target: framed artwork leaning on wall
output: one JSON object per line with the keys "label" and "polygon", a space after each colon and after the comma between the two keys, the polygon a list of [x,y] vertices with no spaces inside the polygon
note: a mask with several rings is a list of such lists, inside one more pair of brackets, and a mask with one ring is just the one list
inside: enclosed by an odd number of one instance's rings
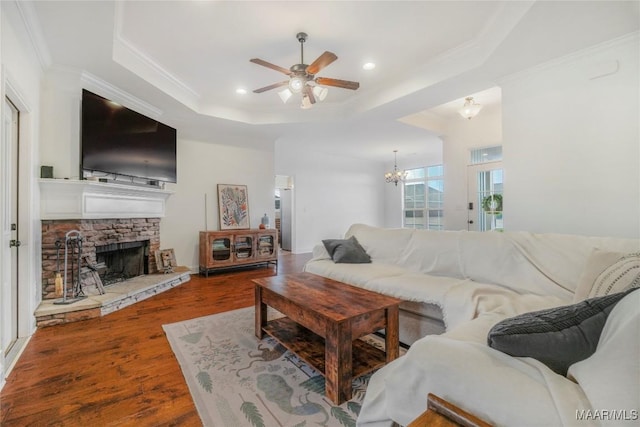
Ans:
{"label": "framed artwork leaning on wall", "polygon": [[241,229],[249,229],[248,191],[246,185],[217,184],[219,212],[220,230]]}

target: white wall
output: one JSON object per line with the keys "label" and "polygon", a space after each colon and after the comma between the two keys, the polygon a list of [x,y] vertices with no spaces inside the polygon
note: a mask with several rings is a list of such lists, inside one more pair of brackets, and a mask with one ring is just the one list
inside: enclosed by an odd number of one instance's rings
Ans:
{"label": "white wall", "polygon": [[640,193],[639,78],[639,38],[636,34],[613,43],[609,43],[513,77],[502,83],[503,95],[504,166],[505,174],[505,229],[510,230],[526,230],[534,232],[552,232],[640,238]]}
{"label": "white wall", "polygon": [[464,119],[459,116],[449,120],[444,124],[443,147],[444,174],[445,178],[444,189],[444,227],[448,230],[466,230],[468,217],[467,207],[468,199],[468,187],[467,168],[470,163],[470,149],[489,146],[502,145],[502,116],[499,108],[484,108],[477,116],[470,120]]}
{"label": "white wall", "polygon": [[[38,157],[40,110],[40,83],[42,69],[30,37],[22,20],[23,16],[15,3],[3,2],[0,14],[1,45],[0,52],[0,60],[2,71],[0,80],[2,97],[7,96],[16,104],[20,112],[19,195],[19,237],[23,245],[19,248],[19,287],[18,291],[19,311],[19,325],[18,334],[19,338],[28,337],[35,329],[35,320],[33,313],[40,299],[40,241],[39,196],[36,178]],[[0,258],[2,275],[10,271],[9,266],[5,264],[5,252],[8,248],[8,242],[1,242]],[[8,195],[0,194],[0,223],[5,223],[8,208],[5,204]],[[2,366],[5,354],[0,359],[0,372],[4,372],[6,367]],[[0,374],[0,388],[4,382],[4,377]]]}
{"label": "white wall", "polygon": [[[214,142],[193,141],[180,138],[181,129],[177,129],[178,138],[177,149],[177,184],[167,184],[165,188],[175,192],[167,201],[167,209],[160,225],[160,239],[162,249],[174,248],[178,264],[189,267],[194,272],[198,272],[198,232],[205,230],[204,198],[207,194],[207,220],[208,230],[219,230],[217,195],[217,184],[240,184],[248,186],[249,200],[250,226],[256,229],[264,212],[274,218],[274,200],[275,178],[272,144],[265,142],[265,149],[261,150],[224,145],[224,141]],[[42,132],[47,138],[40,151],[42,164],[54,166],[54,178],[65,178],[78,179],[79,172],[81,88],[86,88],[100,94],[99,87],[94,87],[92,81],[85,81],[80,73],[72,70],[51,69],[47,74],[43,91],[43,110],[49,113],[42,124]],[[122,102],[114,97],[121,91],[117,88],[110,88],[108,81],[100,84],[114,95],[104,94],[107,98]]]}
{"label": "white wall", "polygon": [[47,71],[43,80],[42,93],[42,109],[45,114],[42,121],[41,130],[44,137],[40,149],[41,165],[53,166],[53,178],[79,179],[80,157],[80,123],[81,93],[82,85],[80,73],[72,70],[62,70],[53,68]]}
{"label": "white wall", "polygon": [[198,268],[198,241],[199,231],[205,231],[205,193],[207,201],[207,214],[206,219],[208,231],[219,230],[219,218],[217,196],[217,184],[238,184],[247,185],[249,200],[250,226],[257,229],[265,212],[274,219],[275,203],[275,180],[273,152],[181,139],[178,143],[177,184],[167,184],[166,189],[176,192],[167,200],[166,216],[161,220],[160,229],[161,248],[173,248],[179,265],[189,266],[195,272]]}
{"label": "white wall", "polygon": [[297,253],[309,252],[323,239],[343,237],[349,226],[354,223],[365,223],[378,226],[384,226],[384,185],[382,165],[374,162],[300,149],[300,144],[295,141],[277,141],[275,147],[276,162],[275,167],[276,174],[292,176],[294,184],[294,212],[295,222],[292,234],[292,252]]}

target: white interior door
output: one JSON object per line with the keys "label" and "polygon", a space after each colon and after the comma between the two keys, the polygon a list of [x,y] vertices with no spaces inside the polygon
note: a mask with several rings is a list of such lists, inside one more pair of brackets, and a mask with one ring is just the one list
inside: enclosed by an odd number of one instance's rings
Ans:
{"label": "white interior door", "polygon": [[2,226],[0,257],[1,272],[0,277],[0,319],[1,323],[0,340],[3,359],[8,354],[18,337],[18,249],[20,244],[18,230],[18,165],[19,143],[19,113],[17,109],[9,100],[5,98],[3,107],[2,146],[0,152],[0,164],[3,168],[0,174],[2,199],[1,228]]}
{"label": "white interior door", "polygon": [[494,207],[488,210],[483,209],[483,201],[488,197],[495,195],[502,197],[504,181],[504,176],[501,162],[486,163],[473,165],[468,166],[468,231],[481,231],[498,230],[503,229],[503,213],[501,207],[498,206],[494,199],[489,205]]}

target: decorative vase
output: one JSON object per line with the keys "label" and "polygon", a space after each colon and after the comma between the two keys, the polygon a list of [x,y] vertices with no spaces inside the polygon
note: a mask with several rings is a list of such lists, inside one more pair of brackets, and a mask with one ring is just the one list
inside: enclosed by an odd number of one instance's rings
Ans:
{"label": "decorative vase", "polygon": [[265,213],[261,220],[260,229],[265,229],[269,228],[269,223],[270,221],[268,215]]}

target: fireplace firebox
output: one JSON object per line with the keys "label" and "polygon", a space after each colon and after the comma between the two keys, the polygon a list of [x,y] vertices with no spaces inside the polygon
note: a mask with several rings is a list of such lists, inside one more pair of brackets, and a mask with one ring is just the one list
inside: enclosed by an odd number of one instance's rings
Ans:
{"label": "fireplace firebox", "polygon": [[149,240],[141,241],[114,243],[95,247],[96,259],[98,269],[98,273],[104,286],[123,281],[148,273]]}

